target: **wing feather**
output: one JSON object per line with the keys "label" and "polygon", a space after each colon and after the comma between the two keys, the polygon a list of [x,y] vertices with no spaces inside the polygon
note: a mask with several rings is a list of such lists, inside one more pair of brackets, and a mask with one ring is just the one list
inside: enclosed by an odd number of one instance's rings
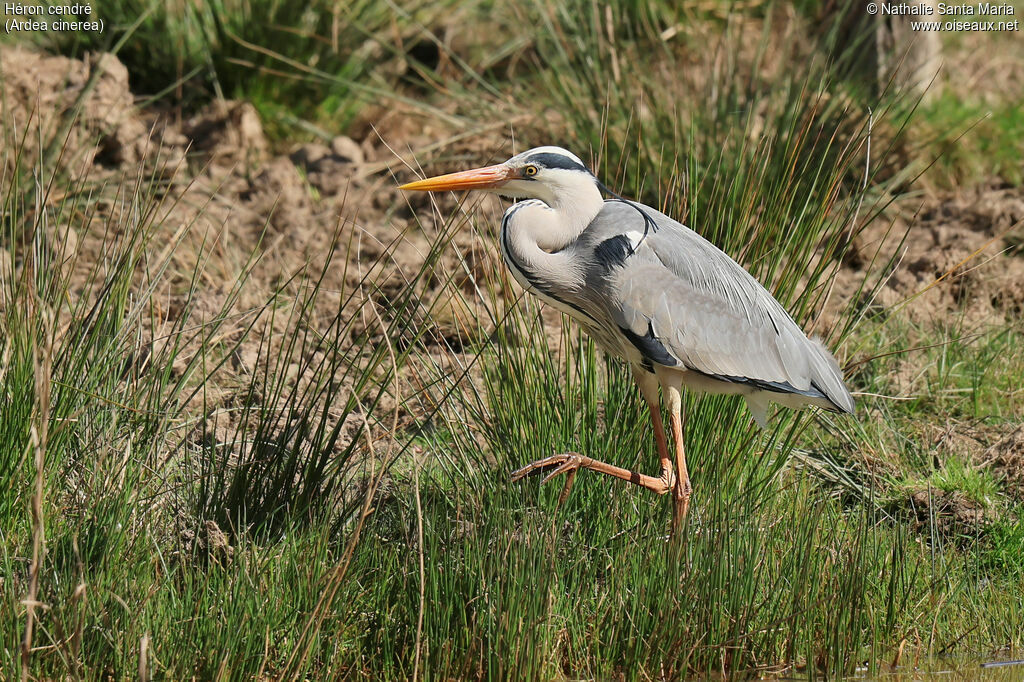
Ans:
{"label": "wing feather", "polygon": [[[628,257],[603,269],[597,261],[588,270],[589,305],[599,307],[618,325],[640,336],[651,333],[680,364],[706,374],[790,386],[798,392],[820,390],[839,408],[851,412],[854,405],[835,360],[819,341],[808,339],[792,318],[762,285],[726,254],[689,228],[646,206],[657,227],[643,238]],[[644,219],[634,207],[611,200],[576,243],[581,256],[615,235],[644,229]]]}

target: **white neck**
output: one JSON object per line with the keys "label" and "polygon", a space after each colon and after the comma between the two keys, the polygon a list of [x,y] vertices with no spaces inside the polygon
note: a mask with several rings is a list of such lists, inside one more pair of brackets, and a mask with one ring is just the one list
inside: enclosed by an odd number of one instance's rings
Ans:
{"label": "white neck", "polygon": [[594,181],[578,182],[579,174],[574,172],[576,182],[566,183],[553,192],[549,201],[545,196],[545,202],[549,207],[547,225],[538,226],[533,230],[538,245],[547,252],[559,251],[577,239],[603,208],[604,201]]}
{"label": "white neck", "polygon": [[600,212],[604,203],[593,177],[576,171],[545,170],[545,182],[529,186],[530,193],[523,192],[520,196],[536,199],[543,203],[527,202],[516,211],[516,230],[525,230],[530,240],[540,249],[549,253],[560,251],[576,240]]}
{"label": "white neck", "polygon": [[575,242],[602,209],[604,202],[595,183],[578,181],[561,185],[553,191],[538,192],[539,200],[525,201],[510,207],[506,213],[502,238],[506,258],[536,280],[532,284],[548,285],[556,289],[574,288],[583,284],[581,264],[564,251],[566,247]]}

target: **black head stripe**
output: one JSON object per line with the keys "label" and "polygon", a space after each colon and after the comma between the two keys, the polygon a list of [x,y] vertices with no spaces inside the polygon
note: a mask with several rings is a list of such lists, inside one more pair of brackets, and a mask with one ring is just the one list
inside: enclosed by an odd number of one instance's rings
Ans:
{"label": "black head stripe", "polygon": [[529,156],[525,161],[545,168],[554,169],[578,170],[590,173],[588,168],[568,157],[561,154],[550,152],[541,152]]}

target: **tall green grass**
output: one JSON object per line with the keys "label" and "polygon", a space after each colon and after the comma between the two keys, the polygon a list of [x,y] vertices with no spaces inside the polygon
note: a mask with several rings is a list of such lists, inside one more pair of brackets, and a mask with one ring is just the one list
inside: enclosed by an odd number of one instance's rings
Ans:
{"label": "tall green grass", "polygon": [[[418,482],[406,475],[376,512],[370,529],[380,540],[359,545],[348,599],[361,604],[353,630],[365,633],[353,643],[354,665],[372,677],[407,677],[418,658],[430,678],[676,677],[720,673],[730,678],[770,672],[833,677],[892,661],[903,639],[913,642],[918,654],[984,650],[994,642],[1012,643],[1022,618],[1018,602],[997,597],[991,581],[1010,591],[1021,583],[1012,573],[976,571],[984,555],[919,540],[907,518],[890,516],[870,499],[850,505],[833,496],[811,475],[784,466],[789,451],[810,437],[797,423],[759,438],[735,404],[722,400],[691,405],[688,443],[696,491],[692,518],[679,545],[668,542],[669,513],[666,501],[604,477],[580,475],[564,505],[558,503],[561,485],[509,484],[508,473],[528,460],[571,448],[623,465],[652,469],[656,462],[651,433],[627,374],[602,362],[591,342],[566,338],[567,361],[552,361],[533,310],[528,306],[512,319],[528,331],[516,341],[499,344],[479,389],[484,409],[478,413],[457,398],[454,409],[473,415],[462,430],[427,439]],[[458,450],[476,454],[454,478],[440,471],[436,460]],[[420,517],[424,528],[422,541],[416,535]],[[476,449],[481,434],[488,447]]]}

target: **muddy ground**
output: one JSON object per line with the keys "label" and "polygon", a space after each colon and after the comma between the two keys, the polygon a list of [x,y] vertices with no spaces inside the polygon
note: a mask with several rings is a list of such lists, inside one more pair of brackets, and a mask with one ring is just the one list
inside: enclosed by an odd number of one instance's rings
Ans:
{"label": "muddy ground", "polygon": [[[158,302],[168,330],[181,312],[196,260],[207,259],[194,314],[201,319],[215,316],[251,253],[261,254],[237,308],[254,311],[295,272],[325,262],[335,236],[339,237],[314,315],[328,320],[345,292],[352,292],[371,263],[390,250],[386,292],[404,287],[438,236],[429,202],[441,201],[445,212],[454,206],[450,197],[406,196],[396,190],[396,178],[407,181],[413,174],[395,153],[431,144],[430,132],[395,125],[358,141],[343,137],[276,150],[267,140],[255,109],[245,102],[217,102],[191,118],[179,119],[162,110],[137,108],[127,69],[111,54],[86,62],[44,55],[18,48],[3,48],[0,54],[6,89],[2,117],[19,139],[4,138],[5,172],[10,173],[16,148],[26,155],[39,153],[37,129],[56,131],[64,113],[85,93],[79,117],[68,132],[60,163],[67,173],[107,196],[88,225],[54,226],[50,241],[62,244],[73,270],[74,291],[87,296],[86,273],[103,254],[105,225],[120,205],[113,197],[119,184],[140,177],[160,185],[166,201],[152,249],[165,249],[178,238],[181,242],[170,252],[172,279],[159,289]],[[913,323],[924,323],[944,317],[963,321],[966,330],[1001,324],[1024,313],[1024,260],[1018,227],[1024,220],[1024,190],[993,181],[981,186],[901,198],[858,237],[837,281],[834,305],[844,304],[873,262],[898,250],[899,267],[890,275],[874,303],[887,308],[899,306]],[[418,294],[426,300],[452,296],[441,289],[451,274],[472,307],[479,298],[464,267],[478,280],[493,280],[502,270],[491,227],[489,231],[461,230],[439,264],[443,274],[425,282]],[[1024,496],[1024,431],[972,431],[970,426],[954,426],[936,434],[934,447],[959,452],[1009,478],[1011,491]],[[261,332],[286,333],[286,315],[262,318],[228,374],[204,397],[208,407],[228,398],[253,370]],[[478,137],[446,152],[480,164],[504,156],[506,141],[497,133]],[[437,308],[434,322],[439,343],[456,339],[474,317],[455,300]],[[241,316],[226,333],[239,333],[248,320]],[[914,356],[907,356],[907,377],[915,375]],[[497,202],[486,205],[485,215],[498,215]],[[518,288],[505,279],[506,291],[518,294]]]}

